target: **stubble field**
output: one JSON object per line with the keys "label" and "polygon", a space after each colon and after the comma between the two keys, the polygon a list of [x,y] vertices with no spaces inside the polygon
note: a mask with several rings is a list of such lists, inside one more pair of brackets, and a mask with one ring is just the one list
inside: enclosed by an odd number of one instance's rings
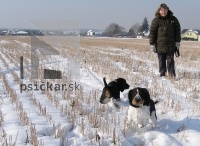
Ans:
{"label": "stubble field", "polygon": [[[158,68],[158,62],[156,54],[150,51],[150,47],[147,39],[111,38],[98,38],[92,37],[70,38],[66,39],[49,37],[45,38],[41,37],[38,38],[50,45],[61,54],[56,57],[45,56],[38,52],[40,63],[38,70],[39,76],[38,80],[31,79],[31,69],[30,65],[31,51],[31,41],[30,37],[13,37],[3,36],[0,42],[0,132],[0,144],[8,145],[8,143],[14,145],[101,145],[188,145],[197,144],[200,133],[199,123],[198,125],[200,110],[200,42],[181,42],[180,52],[181,56],[178,58],[175,57],[177,79],[173,80],[168,78],[163,79],[159,77]],[[127,97],[128,89],[121,94],[121,105],[120,109],[116,109],[112,104],[104,105],[100,104],[99,100],[103,86],[103,77],[106,77],[107,82],[111,81],[119,77],[125,78],[130,85],[130,89],[138,86],[147,88],[151,94],[151,98],[161,100],[157,106],[158,126],[156,129],[148,131],[139,129],[130,134],[126,128],[126,123],[128,106]],[[80,90],[74,91],[36,91],[38,90],[31,91],[25,90],[20,94],[20,84],[38,84],[50,82],[51,83],[67,84],[74,83],[74,78],[81,86]],[[47,67],[56,70],[62,70],[64,77],[60,80],[43,80],[43,69]],[[69,61],[73,59],[77,61],[73,66],[75,69],[79,68],[80,74],[77,80],[68,73]],[[24,57],[24,80],[20,79],[19,62],[20,55]],[[68,66],[65,66],[66,61]]]}

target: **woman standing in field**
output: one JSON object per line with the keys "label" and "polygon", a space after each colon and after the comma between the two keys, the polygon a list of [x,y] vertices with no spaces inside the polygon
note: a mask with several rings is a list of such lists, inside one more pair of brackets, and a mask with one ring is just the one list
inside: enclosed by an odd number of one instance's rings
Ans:
{"label": "woman standing in field", "polygon": [[173,13],[166,4],[161,4],[155,14],[155,18],[152,21],[150,28],[149,42],[153,51],[153,52],[157,53],[158,57],[159,65],[159,69],[160,75],[161,77],[166,75],[166,71],[168,71],[168,75],[173,78],[176,76],[175,69],[174,54],[177,47],[177,50],[180,46],[181,36],[181,28],[178,20],[174,15],[173,17]]}

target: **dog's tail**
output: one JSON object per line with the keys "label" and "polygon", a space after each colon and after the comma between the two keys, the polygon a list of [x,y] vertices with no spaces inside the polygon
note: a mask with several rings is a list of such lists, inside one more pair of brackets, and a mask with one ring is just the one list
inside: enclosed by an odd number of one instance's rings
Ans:
{"label": "dog's tail", "polygon": [[103,80],[105,88],[106,87],[108,86],[106,80],[104,76]]}

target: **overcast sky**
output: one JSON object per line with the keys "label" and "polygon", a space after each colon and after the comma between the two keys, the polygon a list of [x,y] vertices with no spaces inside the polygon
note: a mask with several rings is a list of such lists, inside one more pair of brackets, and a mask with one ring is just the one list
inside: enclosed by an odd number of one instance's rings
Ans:
{"label": "overcast sky", "polygon": [[28,27],[31,25],[29,21],[35,23],[31,20],[40,21],[40,20],[48,22],[47,25],[49,24],[49,19],[52,22],[60,22],[65,21],[72,20],[77,23],[82,30],[83,28],[90,29],[100,29],[104,30],[110,23],[116,23],[124,27],[128,31],[131,26],[136,23],[142,23],[142,22],[146,16],[150,25],[153,18],[154,18],[155,12],[161,3],[166,3],[177,18],[179,19],[182,29],[186,28],[190,28],[192,29],[196,28],[200,29],[200,0],[0,0],[0,28],[18,27]]}

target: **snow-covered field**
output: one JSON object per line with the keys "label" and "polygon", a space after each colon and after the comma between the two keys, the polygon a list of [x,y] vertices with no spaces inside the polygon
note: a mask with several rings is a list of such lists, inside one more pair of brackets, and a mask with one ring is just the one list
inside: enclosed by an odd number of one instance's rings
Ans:
{"label": "snow-covered field", "polygon": [[[80,49],[77,51],[68,43],[59,42],[57,37],[53,42],[52,38],[47,41],[61,54],[57,56],[44,56],[38,54],[40,59],[39,66],[39,79],[31,79],[30,53],[30,38],[26,37],[2,37],[0,43],[0,145],[13,145],[20,146],[24,145],[55,146],[85,146],[89,145],[102,146],[108,146],[112,145],[123,146],[195,146],[199,145],[200,139],[200,42],[181,42],[181,57],[175,58],[177,79],[159,78],[157,58],[156,54],[149,51],[149,47],[148,40],[144,40],[116,38],[80,38]],[[135,129],[135,130],[126,129],[127,114],[129,105],[128,104],[127,94],[129,90],[125,90],[121,95],[120,108],[116,109],[111,103],[104,105],[100,104],[99,100],[103,86],[103,76],[109,82],[119,77],[125,78],[129,84],[131,89],[138,86],[147,88],[151,94],[151,98],[161,100],[156,106],[158,121],[158,126],[154,129],[148,127]],[[57,69],[62,71],[63,75],[61,80],[43,80],[43,68]],[[20,55],[24,57],[24,79],[20,79],[19,62]],[[80,76],[74,76],[66,72],[75,68],[80,70]],[[80,64],[72,61],[77,52],[78,52]],[[52,92],[48,84],[52,84]],[[69,63],[74,65],[69,69]],[[63,84],[66,90],[62,90]]]}

